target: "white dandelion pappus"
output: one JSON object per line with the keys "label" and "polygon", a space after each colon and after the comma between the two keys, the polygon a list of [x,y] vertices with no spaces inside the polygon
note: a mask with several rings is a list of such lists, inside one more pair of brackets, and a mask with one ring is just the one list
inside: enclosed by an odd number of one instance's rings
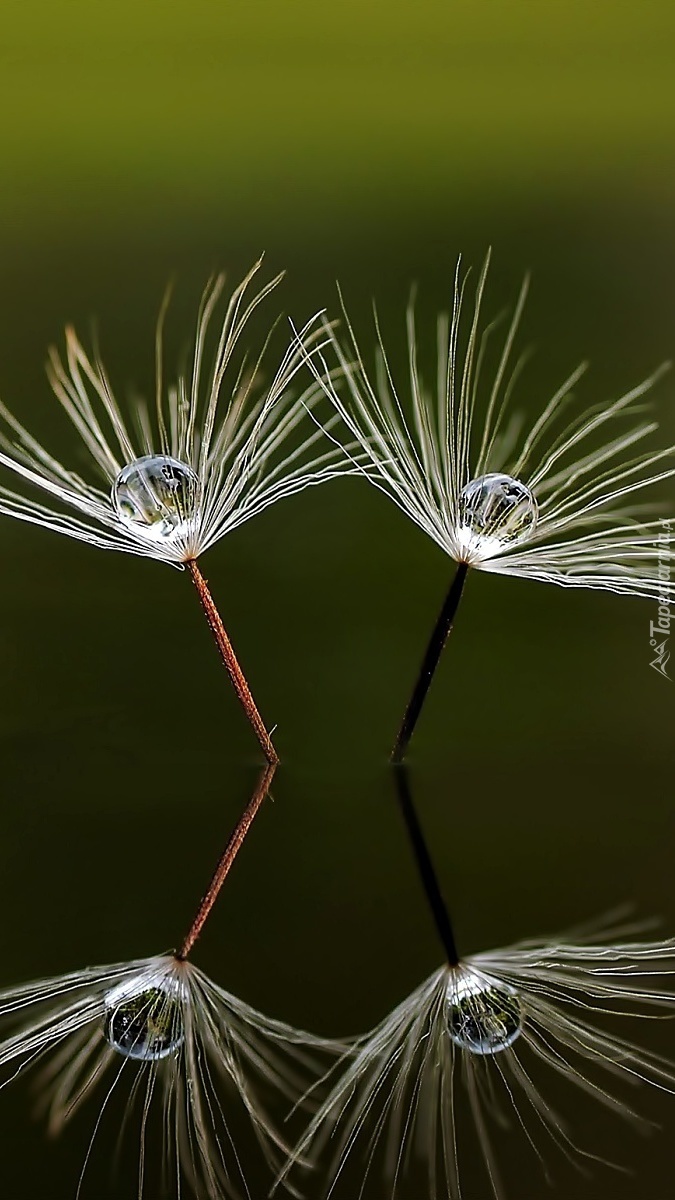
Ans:
{"label": "white dandelion pappus", "polygon": [[[480,333],[480,320],[489,256],[479,278],[465,350],[459,344],[465,284],[456,273],[452,317],[439,316],[437,332],[438,355],[435,396],[425,387],[419,370],[414,308],[407,311],[410,406],[400,399],[377,324],[379,350],[375,383],[369,378],[349,317],[344,313],[351,340],[348,354],[333,332],[326,331],[341,365],[340,377],[346,384],[346,398],[339,393],[319,347],[313,356],[322,363],[324,391],[369,461],[368,479],[387,495],[456,562],[488,572],[517,575],[567,586],[598,588],[653,598],[660,591],[654,530],[660,521],[641,522],[623,503],[628,496],[675,475],[675,466],[656,467],[675,456],[675,445],[627,458],[625,454],[659,428],[656,420],[642,421],[595,447],[591,438],[641,409],[639,401],[663,373],[664,367],[619,398],[561,422],[586,365],[576,370],[559,388],[524,435],[520,416],[507,417],[523,360],[509,368],[527,291],[524,283],[505,338],[494,378],[486,388],[481,373],[493,324]],[[322,377],[314,363],[316,381]]]}
{"label": "white dandelion pappus", "polygon": [[455,617],[469,569],[650,598],[664,595],[664,559],[672,560],[675,535],[632,503],[636,494],[675,475],[675,447],[635,452],[658,427],[655,420],[641,420],[620,430],[621,423],[642,411],[642,400],[665,367],[618,398],[567,418],[575,386],[586,368],[580,367],[561,385],[526,431],[518,413],[508,416],[524,359],[510,365],[527,290],[527,280],[521,291],[500,352],[494,377],[486,384],[486,353],[495,322],[480,332],[481,312],[490,255],[479,277],[469,328],[464,329],[463,310],[467,276],[462,281],[457,267],[451,318],[438,317],[435,393],[426,387],[419,369],[414,307],[407,312],[410,402],[402,401],[389,364],[377,320],[378,354],[374,381],[369,375],[344,306],[350,344],[344,349],[334,332],[326,330],[341,370],[331,373],[321,347],[307,357],[316,380],[322,384],[344,428],[360,447],[365,459],[360,471],[459,565],[437,621],[393,751],[395,762],[403,758]]}
{"label": "white dandelion pappus", "polygon": [[140,1116],[139,1197],[148,1195],[147,1184],[146,1141],[149,1119],[161,1126],[164,1144],[163,1170],[168,1194],[181,1194],[186,1182],[197,1196],[217,1200],[246,1190],[243,1168],[228,1127],[237,1104],[249,1118],[265,1160],[276,1170],[286,1148],[259,1095],[274,1090],[295,1101],[317,1069],[308,1051],[327,1049],[330,1044],[269,1018],[222,989],[189,962],[169,955],[82,971],[0,992],[0,1021],[14,1030],[0,1042],[0,1087],[36,1063],[43,1066],[39,1089],[52,1133],[57,1131],[97,1090],[102,1101],[80,1179],[82,1185],[93,1144],[111,1098],[122,1088],[128,1103],[127,1122],[135,1106]]}
{"label": "white dandelion pappus", "polygon": [[641,1120],[623,1097],[623,1087],[646,1082],[668,1092],[675,1092],[675,1065],[659,1055],[635,1045],[621,1033],[604,1027],[625,1018],[675,1014],[675,940],[649,943],[568,944],[556,941],[526,942],[511,948],[473,956],[435,972],[372,1032],[355,1040],[346,1060],[333,1070],[341,1072],[279,1177],[284,1180],[298,1160],[333,1150],[333,1162],[327,1194],[331,1196],[357,1144],[365,1144],[367,1161],[363,1189],[381,1143],[385,1169],[394,1196],[408,1163],[416,1157],[427,1162],[430,1197],[462,1200],[461,1163],[464,1152],[456,1134],[460,1105],[469,1104],[491,1195],[500,1200],[504,1195],[489,1123],[520,1130],[546,1173],[545,1145],[554,1145],[581,1169],[585,1160],[606,1161],[576,1143],[567,1121],[546,1100],[532,1074],[545,1067],[624,1119]]}
{"label": "white dandelion pappus", "polygon": [[166,388],[164,380],[162,336],[164,308],[160,316],[156,340],[156,395],[154,407],[136,401],[126,418],[98,356],[90,359],[72,328],[67,328],[65,360],[52,348],[47,369],[53,390],[91,457],[88,479],[59,463],[2,404],[0,414],[7,433],[0,435],[0,465],[18,476],[22,492],[0,485],[0,512],[101,548],[122,551],[188,569],[226,669],[269,762],[277,757],[196,559],[234,529],[282,499],[345,472],[345,458],[314,427],[304,434],[303,424],[322,393],[315,381],[296,396],[289,390],[309,350],[319,348],[325,333],[312,318],[285,352],[269,383],[259,383],[270,336],[252,361],[237,353],[250,317],[282,279],[279,275],[249,299],[247,290],[260,266],[260,260],[227,300],[211,371],[204,369],[206,345],[224,287],[224,275],[217,276],[207,286],[200,304],[190,372]]}
{"label": "white dandelion pappus", "polygon": [[153,1112],[164,1138],[164,1194],[183,1195],[182,1180],[188,1183],[199,1200],[221,1200],[248,1188],[229,1122],[233,1097],[249,1119],[267,1163],[276,1170],[289,1151],[265,1107],[262,1090],[280,1092],[287,1100],[298,1101],[319,1072],[319,1053],[340,1054],[343,1044],[317,1037],[268,1018],[212,982],[188,960],[271,785],[276,766],[266,766],[219,859],[210,882],[177,952],[133,962],[85,970],[0,991],[0,1028],[13,1027],[0,1041],[0,1089],[34,1064],[44,1062],[42,1093],[52,1131],[57,1131],[107,1077],[108,1081],[80,1179],[81,1186],[94,1141],[108,1104],[125,1082],[129,1085],[128,1117],[136,1099],[140,1110],[139,1200],[145,1195],[158,1200],[157,1190],[146,1189],[146,1132]]}
{"label": "white dandelion pappus", "polygon": [[[222,537],[282,498],[336,474],[337,454],[329,452],[307,461],[307,452],[321,440],[315,429],[278,462],[278,454],[317,400],[316,385],[295,397],[288,390],[304,360],[299,345],[289,345],[271,380],[261,388],[260,375],[267,343],[253,362],[233,360],[250,317],[284,277],[279,274],[249,300],[246,293],[261,264],[260,260],[228,299],[212,367],[207,374],[204,365],[205,346],[224,287],[225,275],[219,275],[207,285],[200,304],[190,373],[166,388],[163,376],[162,313],[157,332],[156,397],[154,408],[136,401],[126,420],[98,355],[91,361],[72,327],[67,328],[65,363],[55,348],[50,351],[48,373],[52,388],[92,458],[92,483],[62,465],[20,424],[4,405],[0,409],[7,431],[2,440],[1,464],[57,503],[53,509],[5,487],[0,488],[0,512],[49,528],[95,545],[182,565],[200,556]],[[311,319],[299,335],[306,351],[322,336]]]}

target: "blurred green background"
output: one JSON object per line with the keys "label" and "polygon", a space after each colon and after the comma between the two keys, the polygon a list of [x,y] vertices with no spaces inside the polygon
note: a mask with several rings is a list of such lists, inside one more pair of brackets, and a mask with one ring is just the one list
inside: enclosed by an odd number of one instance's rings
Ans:
{"label": "blurred green background", "polygon": [[[589,404],[622,391],[675,352],[675,11],[670,3],[354,3],[325,6],[305,2],[49,4],[5,3],[0,16],[0,394],[23,421],[72,458],[77,452],[43,377],[45,349],[70,319],[84,332],[95,317],[106,365],[118,388],[151,388],[154,319],[167,279],[177,276],[169,361],[177,360],[207,274],[219,266],[237,280],[263,248],[269,271],[290,271],[274,302],[300,319],[333,300],[338,276],[366,344],[371,297],[376,295],[395,361],[404,362],[402,314],[411,282],[419,282],[422,314],[448,304],[456,255],[476,264],[492,244],[491,312],[514,296],[525,268],[534,278],[521,340],[537,350],[520,389],[523,402],[538,406],[582,357],[593,361],[583,393]],[[450,573],[443,555],[370,488],[351,480],[290,500],[231,536],[204,559],[205,569],[283,759],[273,792],[195,956],[219,983],[271,1014],[328,1034],[367,1029],[407,994],[441,961],[395,811],[385,758]],[[104,553],[2,519],[0,613],[2,800],[0,899],[5,916],[1,984],[161,951],[177,941],[255,776],[255,747],[220,669],[186,578],[157,564]],[[466,951],[565,928],[627,900],[675,933],[672,886],[674,686],[649,669],[649,603],[476,575],[432,693],[412,757],[416,794]],[[549,1081],[551,1102],[575,1117],[583,1144],[631,1168],[632,1176],[598,1169],[583,1178],[550,1150],[558,1196],[667,1200],[671,1195],[675,1100],[646,1093],[629,1098],[671,1133],[633,1139],[589,1102]],[[55,1146],[30,1119],[30,1087],[20,1081],[1,1094],[4,1198],[71,1198],[97,1109],[91,1106]],[[84,1195],[134,1197],[134,1136],[128,1136],[117,1181],[107,1184],[117,1133],[105,1121]],[[516,1128],[498,1145],[509,1194],[527,1200],[547,1194],[535,1157]],[[469,1141],[463,1164],[467,1200],[484,1200],[487,1186]],[[675,440],[673,381],[656,393],[666,442]],[[675,1037],[667,1025],[626,1031],[673,1056]],[[267,1182],[252,1157],[251,1195],[264,1196]],[[418,1199],[424,1178],[412,1171],[401,1194]],[[375,1172],[366,1196],[388,1195]],[[344,1194],[357,1192],[358,1163]]]}

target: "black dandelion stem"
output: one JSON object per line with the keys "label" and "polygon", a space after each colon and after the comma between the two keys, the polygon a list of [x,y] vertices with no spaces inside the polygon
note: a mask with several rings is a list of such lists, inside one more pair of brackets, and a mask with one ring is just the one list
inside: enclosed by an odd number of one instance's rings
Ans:
{"label": "black dandelion stem", "polygon": [[403,760],[420,715],[435,672],[448,637],[453,627],[455,618],[461,599],[469,568],[466,563],[460,561],[431,635],[410,700],[407,706],[403,719],[391,756],[392,763],[397,764]]}
{"label": "black dandelion stem", "polygon": [[457,966],[460,962],[449,911],[443,896],[440,885],[414,803],[409,778],[407,766],[400,762],[394,764],[394,775],[398,799],[422,884],[428,901],[437,931],[451,967]]}
{"label": "black dandelion stem", "polygon": [[186,565],[195,587],[204,613],[221,658],[240,702],[260,744],[268,764],[277,765],[279,760],[269,734],[256,705],[246,679],[236,657],[235,653],[207,583],[195,559],[187,560]]}

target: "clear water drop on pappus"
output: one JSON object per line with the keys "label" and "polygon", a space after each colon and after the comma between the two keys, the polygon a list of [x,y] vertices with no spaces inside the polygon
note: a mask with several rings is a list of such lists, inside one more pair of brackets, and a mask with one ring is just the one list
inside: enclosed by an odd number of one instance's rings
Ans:
{"label": "clear water drop on pappus", "polygon": [[530,489],[517,479],[501,473],[493,473],[474,478],[462,489],[459,499],[459,535],[466,552],[484,558],[500,552],[503,548],[521,540],[534,532],[538,517],[538,505]]}
{"label": "clear water drop on pappus", "polygon": [[105,999],[106,1012],[105,1035],[112,1048],[125,1057],[145,1061],[158,1061],[174,1053],[182,1044],[184,1035],[180,1009],[175,988],[164,982],[156,983],[150,986],[126,982],[109,992]]}
{"label": "clear water drop on pappus", "polygon": [[160,541],[186,531],[198,505],[200,488],[198,477],[189,466],[169,456],[155,455],[142,457],[125,466],[116,479],[112,493],[113,502],[120,518],[128,528],[153,540]]}
{"label": "clear water drop on pappus", "polygon": [[522,1004],[516,990],[506,984],[492,982],[474,973],[463,970],[451,979],[447,993],[449,1034],[452,1040],[461,1049],[477,1055],[492,1055],[508,1048],[523,1031],[523,1013]]}

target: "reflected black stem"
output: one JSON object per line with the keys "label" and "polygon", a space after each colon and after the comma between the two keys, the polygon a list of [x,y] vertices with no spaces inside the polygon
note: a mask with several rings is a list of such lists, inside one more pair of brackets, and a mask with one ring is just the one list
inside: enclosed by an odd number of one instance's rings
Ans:
{"label": "reflected black stem", "polygon": [[415,807],[410,786],[407,766],[399,762],[394,764],[394,774],[399,803],[415,858],[418,870],[440,939],[446,952],[449,965],[453,967],[460,964],[452,925],[448,909],[444,900],[428,846],[423,833]]}
{"label": "reflected black stem", "polygon": [[429,641],[415,686],[409,702],[390,758],[394,764],[400,763],[404,758],[411,738],[413,734],[444,647],[452,628],[462,595],[469,567],[466,563],[460,562],[458,566]]}

